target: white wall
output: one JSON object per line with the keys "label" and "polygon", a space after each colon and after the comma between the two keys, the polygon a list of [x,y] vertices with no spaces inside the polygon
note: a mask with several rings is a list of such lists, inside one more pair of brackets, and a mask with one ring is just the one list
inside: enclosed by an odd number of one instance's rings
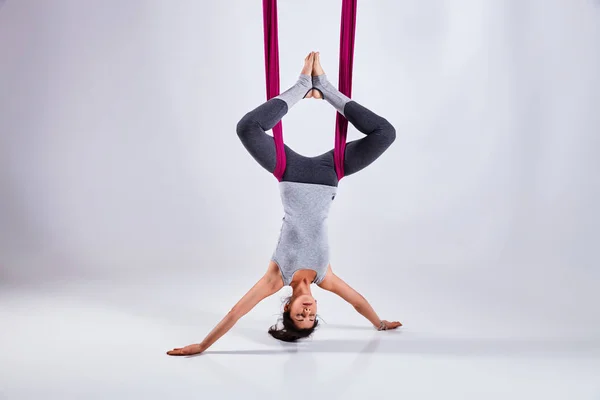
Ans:
{"label": "white wall", "polygon": [[[595,1],[367,0],[359,1],[353,98],[394,123],[398,134],[396,143],[371,167],[342,181],[330,218],[332,266],[351,281],[423,297],[437,293],[457,307],[483,301],[489,296],[529,305],[525,312],[575,312],[576,306],[597,304],[600,181],[599,177],[600,5]],[[34,283],[50,279],[81,279],[115,277],[121,274],[183,274],[202,271],[225,286],[237,277],[257,276],[264,271],[275,244],[282,213],[276,181],[249,156],[234,133],[238,119],[265,99],[261,2],[238,1],[147,1],[7,0],[0,10],[0,279],[3,283]],[[320,50],[326,73],[337,83],[340,1],[281,1],[279,5],[282,89],[293,83],[309,50]],[[324,102],[308,100],[299,103],[284,119],[285,142],[304,155],[318,155],[333,146],[335,110]],[[578,315],[599,326],[598,318],[583,310]],[[352,127],[350,139],[361,137]]]}

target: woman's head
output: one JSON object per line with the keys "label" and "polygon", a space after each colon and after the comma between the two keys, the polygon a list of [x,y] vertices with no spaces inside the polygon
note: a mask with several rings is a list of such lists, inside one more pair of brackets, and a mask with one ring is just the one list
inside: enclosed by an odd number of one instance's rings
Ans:
{"label": "woman's head", "polygon": [[316,321],[317,301],[309,294],[304,294],[299,296],[290,298],[284,307],[284,312],[289,313],[290,317],[296,328],[301,329],[309,329],[315,326]]}
{"label": "woman's head", "polygon": [[294,342],[302,338],[310,336],[318,325],[317,314],[317,301],[310,295],[304,294],[296,297],[291,297],[287,299],[282,317],[283,329],[278,329],[277,325],[272,326],[267,333],[277,339],[288,342]]}

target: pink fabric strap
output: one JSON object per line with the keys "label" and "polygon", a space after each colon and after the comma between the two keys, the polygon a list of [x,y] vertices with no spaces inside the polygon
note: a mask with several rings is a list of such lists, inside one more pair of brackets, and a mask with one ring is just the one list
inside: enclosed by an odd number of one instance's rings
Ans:
{"label": "pink fabric strap", "polygon": [[[266,92],[268,100],[280,94],[278,34],[277,0],[263,0],[263,17],[264,39],[265,62],[266,82]],[[283,140],[283,135],[282,122],[280,121],[272,128],[276,149],[276,166],[273,173],[280,182],[285,171],[286,161],[285,150]]]}
{"label": "pink fabric strap", "polygon": [[[340,40],[339,72],[338,90],[351,99],[355,35],[357,3],[357,0],[343,0],[342,8]],[[344,159],[347,135],[348,121],[342,114],[336,112],[336,125],[334,151],[334,157],[338,181],[344,177]]]}
{"label": "pink fabric strap", "polygon": [[[263,17],[265,64],[267,99],[268,100],[280,94],[278,33],[277,0],[263,0]],[[342,0],[340,43],[339,75],[338,90],[346,96],[351,97],[356,19],[357,0]],[[344,177],[344,158],[346,143],[348,121],[342,114],[336,113],[336,122],[334,152],[334,158],[336,173],[339,181]],[[278,181],[282,180],[286,165],[285,148],[284,148],[282,124],[280,120],[273,128],[273,135],[276,148],[276,166],[274,174]]]}

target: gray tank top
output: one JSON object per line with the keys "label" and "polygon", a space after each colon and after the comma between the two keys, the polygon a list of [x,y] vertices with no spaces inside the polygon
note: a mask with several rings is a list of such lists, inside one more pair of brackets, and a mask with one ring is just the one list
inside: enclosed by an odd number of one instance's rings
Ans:
{"label": "gray tank top", "polygon": [[337,194],[337,187],[319,184],[280,181],[279,186],[284,212],[283,221],[277,246],[273,254],[272,260],[279,266],[285,285],[289,285],[295,272],[302,269],[314,270],[317,274],[313,283],[321,283],[327,271],[329,263],[329,252],[327,220],[331,204]]}

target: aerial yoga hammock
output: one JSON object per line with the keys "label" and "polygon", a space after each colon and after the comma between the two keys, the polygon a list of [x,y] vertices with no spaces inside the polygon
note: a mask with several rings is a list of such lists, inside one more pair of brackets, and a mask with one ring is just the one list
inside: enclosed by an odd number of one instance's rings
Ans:
{"label": "aerial yoga hammock", "polygon": [[[273,325],[267,332],[276,339],[292,342],[311,335],[318,323],[317,302],[311,294],[311,283],[336,294],[349,303],[379,330],[395,329],[401,326],[400,322],[381,320],[366,299],[334,273],[329,262],[329,250],[326,221],[340,179],[363,169],[377,159],[395,141],[395,129],[387,120],[350,99],[357,0],[343,0],[341,32],[339,90],[329,83],[321,67],[318,53],[311,52],[306,58],[304,67],[295,85],[280,94],[277,28],[277,0],[263,0],[265,59],[267,90],[267,101],[244,115],[238,123],[236,131],[243,145],[259,164],[278,179],[285,214],[278,241],[266,272],[236,304],[202,342],[169,351],[169,355],[185,355],[202,353],[230,329],[242,317],[265,298],[278,292],[284,285],[292,288],[293,294],[286,302],[281,320],[284,327]],[[316,90],[337,110],[335,148],[316,157],[305,157],[295,152],[283,143],[281,119],[293,105],[309,94],[312,90]],[[352,123],[366,137],[346,143],[348,122]],[[273,129],[273,138],[265,132]]]}
{"label": "aerial yoga hammock", "polygon": [[[267,99],[268,100],[280,94],[278,31],[277,0],[263,0],[263,19],[265,63]],[[351,97],[354,50],[356,23],[357,0],[342,0],[339,64],[339,75],[338,90],[349,98]],[[346,144],[348,121],[342,114],[336,113],[336,123],[334,153],[335,170],[339,181],[344,177],[344,156]],[[273,173],[280,182],[286,167],[286,160],[284,148],[282,124],[280,120],[273,128],[273,136],[275,141],[277,157],[276,169]]]}

